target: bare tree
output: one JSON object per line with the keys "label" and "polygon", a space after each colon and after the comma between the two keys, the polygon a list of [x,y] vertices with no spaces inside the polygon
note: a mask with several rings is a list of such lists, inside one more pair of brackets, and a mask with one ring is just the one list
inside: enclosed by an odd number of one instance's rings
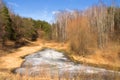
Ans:
{"label": "bare tree", "polygon": [[67,39],[66,30],[67,24],[68,22],[67,21],[69,17],[70,13],[67,11],[62,11],[56,14],[56,27],[57,25],[56,30],[57,31],[56,35],[58,35],[58,40],[63,41],[65,41]]}

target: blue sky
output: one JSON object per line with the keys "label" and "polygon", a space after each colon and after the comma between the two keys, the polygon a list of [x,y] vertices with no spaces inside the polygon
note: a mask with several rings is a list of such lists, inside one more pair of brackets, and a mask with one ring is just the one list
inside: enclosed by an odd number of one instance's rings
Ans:
{"label": "blue sky", "polygon": [[[47,20],[45,21],[51,22],[53,21],[54,13],[55,13],[60,10],[75,10],[73,9],[81,10],[85,9],[93,5],[93,4],[97,4],[98,2],[98,0],[4,0],[6,3],[15,13],[20,15],[21,16],[26,17],[30,17],[34,19]],[[110,4],[110,0],[102,0],[105,1],[106,4]],[[120,3],[120,0],[117,0],[118,3]]]}

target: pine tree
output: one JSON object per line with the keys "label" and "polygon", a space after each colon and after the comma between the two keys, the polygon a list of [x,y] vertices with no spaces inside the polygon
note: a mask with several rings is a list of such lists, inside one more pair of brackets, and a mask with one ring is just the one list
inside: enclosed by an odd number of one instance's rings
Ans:
{"label": "pine tree", "polygon": [[12,39],[13,35],[13,31],[14,32],[11,25],[12,23],[9,13],[9,11],[7,7],[5,6],[3,6],[1,10],[0,17],[1,15],[1,19],[2,23],[1,21],[2,25],[1,23],[2,35],[2,45],[4,46],[5,45],[5,41],[8,39]]}

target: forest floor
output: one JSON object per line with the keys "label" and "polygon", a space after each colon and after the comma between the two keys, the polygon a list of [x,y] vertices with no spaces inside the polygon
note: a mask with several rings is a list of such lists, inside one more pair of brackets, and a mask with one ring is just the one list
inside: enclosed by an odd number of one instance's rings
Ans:
{"label": "forest floor", "polygon": [[[97,50],[90,54],[85,56],[80,56],[73,54],[71,54],[68,47],[69,47],[68,43],[58,43],[53,41],[37,40],[39,41],[31,42],[27,45],[19,48],[17,49],[12,50],[12,51],[7,53],[6,51],[6,55],[4,55],[0,56],[0,75],[2,74],[6,75],[7,74],[12,74],[12,72],[11,71],[16,68],[20,67],[22,63],[25,60],[21,57],[23,57],[27,55],[31,54],[44,48],[50,48],[58,50],[63,50],[67,52],[68,52],[68,56],[76,62],[81,63],[83,63],[85,65],[90,65],[100,67],[107,68],[105,69],[119,70],[120,72],[120,46],[115,46],[111,48],[109,48],[103,51],[104,50],[100,51],[102,50]],[[2,53],[2,52],[0,53],[1,55]]]}

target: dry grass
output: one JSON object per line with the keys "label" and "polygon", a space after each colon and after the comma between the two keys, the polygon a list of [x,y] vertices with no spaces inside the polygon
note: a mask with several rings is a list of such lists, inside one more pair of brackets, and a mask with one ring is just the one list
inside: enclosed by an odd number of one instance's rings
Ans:
{"label": "dry grass", "polygon": [[117,74],[116,73],[112,74],[108,73],[105,75],[102,74],[104,73],[94,74],[86,74],[82,73],[82,74],[78,72],[78,73],[71,77],[69,71],[65,71],[67,72],[63,73],[63,76],[59,76],[58,73],[57,73],[53,75],[51,75],[49,71],[47,71],[41,70],[41,73],[40,74],[36,76],[31,76],[33,77],[26,75],[20,76],[22,75],[16,74],[4,73],[0,72],[0,80],[94,80],[92,79],[97,80],[119,80],[120,78],[120,76]]}
{"label": "dry grass", "polygon": [[0,69],[6,69],[11,70],[17,67],[19,67],[24,60],[25,59],[22,59],[20,58],[26,55],[31,54],[42,49],[46,47],[47,48],[61,49],[65,49],[66,48],[65,44],[61,44],[50,41],[52,42],[50,42],[42,40],[39,40],[35,42],[31,42],[31,44],[20,48],[11,53],[4,56],[0,57],[0,63],[1,61],[0,65]]}
{"label": "dry grass", "polygon": [[116,45],[112,45],[112,48],[111,46],[103,50],[94,49],[95,52],[92,53],[87,55],[87,54],[84,56],[80,56],[73,54],[71,55],[73,59],[74,60],[78,62],[82,62],[82,63],[94,66],[101,67],[108,69],[110,69],[120,71],[120,59],[119,54],[120,50],[119,52],[120,48],[120,46]]}
{"label": "dry grass", "polygon": [[[24,60],[24,59],[20,58],[26,55],[32,54],[32,53],[40,50],[44,48],[52,48],[58,50],[64,50],[69,53],[70,53],[69,50],[69,45],[65,43],[57,43],[53,41],[49,41],[39,40],[35,42],[30,42],[32,43],[28,45],[23,47],[19,48],[13,52],[9,54],[4,55],[6,56],[1,56],[0,59],[0,80],[53,80],[59,80],[59,78],[54,79],[49,79],[52,78],[47,74],[48,76],[47,77],[45,76],[44,75],[42,79],[39,79],[42,77],[34,77],[35,78],[26,76],[21,77],[20,75],[18,75],[12,74],[11,71],[12,70],[20,66]],[[72,59],[78,62],[86,63],[92,65],[90,64],[94,64],[93,66],[103,67],[102,65],[108,66],[104,68],[108,68],[112,66],[113,67],[109,69],[115,68],[114,69],[114,70],[118,68],[116,67],[120,67],[120,61],[119,61],[120,59],[118,55],[119,55],[120,46],[113,46],[103,51],[99,50],[96,49],[94,54],[86,55],[85,57],[72,54],[67,55],[72,58],[74,58]],[[70,80],[68,79],[60,79],[63,80]],[[75,80],[81,80],[79,79],[72,79]],[[48,79],[47,79],[46,78],[50,78]],[[44,79],[43,79],[44,77],[45,79]],[[66,75],[67,77],[67,74]]]}

